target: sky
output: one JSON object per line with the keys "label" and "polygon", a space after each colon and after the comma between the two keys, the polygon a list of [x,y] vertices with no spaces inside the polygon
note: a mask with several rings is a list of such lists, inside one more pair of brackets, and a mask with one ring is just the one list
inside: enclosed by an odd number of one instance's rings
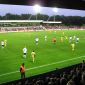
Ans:
{"label": "sky", "polygon": [[[32,15],[36,14],[36,13],[33,6],[29,6],[19,5],[12,5],[0,4],[0,15],[3,16],[7,13],[16,14],[20,15],[21,14],[29,14],[27,13],[32,14],[34,14]],[[41,14],[45,14],[50,16],[57,15],[71,16],[83,16],[81,17],[85,16],[85,11],[83,10],[78,10],[70,9],[58,8],[58,11],[56,12],[54,12],[52,7],[41,7],[41,11],[40,12]]]}

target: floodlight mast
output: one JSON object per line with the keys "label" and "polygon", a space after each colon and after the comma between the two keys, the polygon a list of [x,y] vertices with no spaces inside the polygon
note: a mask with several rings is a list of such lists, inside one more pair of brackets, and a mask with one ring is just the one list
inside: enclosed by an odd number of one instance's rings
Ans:
{"label": "floodlight mast", "polygon": [[54,21],[55,23],[55,18],[57,11],[58,13],[58,8],[54,7],[53,10],[54,14],[55,12],[54,17]]}
{"label": "floodlight mast", "polygon": [[41,9],[41,6],[37,4],[35,5],[33,6],[35,7],[33,7],[36,14],[36,21],[37,19],[37,14],[40,13]]}

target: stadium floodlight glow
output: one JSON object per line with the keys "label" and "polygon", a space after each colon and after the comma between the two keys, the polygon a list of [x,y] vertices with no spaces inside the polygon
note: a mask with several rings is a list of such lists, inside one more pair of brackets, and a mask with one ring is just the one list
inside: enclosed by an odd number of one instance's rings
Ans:
{"label": "stadium floodlight glow", "polygon": [[55,12],[54,17],[54,22],[55,20],[55,16],[58,11],[58,8],[54,7],[53,10],[54,14]]}
{"label": "stadium floodlight glow", "polygon": [[35,4],[33,8],[36,14],[36,21],[37,19],[37,14],[40,13],[41,9],[41,6],[37,4],[36,5]]}
{"label": "stadium floodlight glow", "polygon": [[57,13],[58,12],[58,8],[54,7],[53,10],[53,12]]}
{"label": "stadium floodlight glow", "polygon": [[34,4],[34,8],[33,6],[35,13],[40,13],[41,9],[40,5],[36,4],[35,6]]}

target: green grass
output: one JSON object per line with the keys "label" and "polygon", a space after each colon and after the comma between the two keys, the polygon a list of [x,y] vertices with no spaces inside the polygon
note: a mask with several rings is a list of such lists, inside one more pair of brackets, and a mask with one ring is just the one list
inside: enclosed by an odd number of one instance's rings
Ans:
{"label": "green grass", "polygon": [[[19,71],[20,66],[24,61],[26,69],[29,69],[26,72],[26,77],[28,77],[39,74],[54,70],[54,69],[59,68],[63,68],[74,64],[79,63],[84,59],[85,59],[84,57],[82,58],[81,56],[85,56],[85,47],[84,49],[85,43],[85,31],[83,30],[57,30],[56,32],[54,31],[47,31],[35,32],[11,33],[1,33],[0,36],[0,41],[6,39],[7,41],[7,48],[6,46],[3,50],[0,45],[0,75],[7,73],[18,71]],[[63,36],[68,36],[66,37],[77,35],[80,39],[79,43],[75,44],[75,50],[76,51],[72,52],[71,46],[69,42],[69,41],[64,39],[64,40],[63,44],[60,40],[60,37],[64,35],[62,34],[64,31],[65,35]],[[15,73],[1,76],[0,77],[0,83],[11,81],[15,80],[20,79],[20,73],[18,72]],[[30,69],[31,68],[36,67],[53,63],[74,58],[78,58],[76,57],[81,57],[81,58],[74,60],[72,60],[64,62],[54,64],[47,66],[37,68],[33,69]],[[28,50],[27,57],[25,60],[22,56],[23,55],[22,50],[25,44]],[[37,53],[36,54],[35,62],[33,63],[31,58],[30,55],[33,50]],[[35,37],[38,36],[39,38],[39,44],[37,47],[35,44]],[[56,37],[57,41],[56,44],[53,44],[52,42],[52,38],[55,37]],[[48,36],[47,41],[48,42],[45,42],[44,37],[46,35]]]}

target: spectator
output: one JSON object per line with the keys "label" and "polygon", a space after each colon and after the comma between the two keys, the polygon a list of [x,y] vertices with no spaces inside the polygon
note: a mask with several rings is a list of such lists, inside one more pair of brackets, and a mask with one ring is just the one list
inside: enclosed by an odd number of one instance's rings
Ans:
{"label": "spectator", "polygon": [[60,85],[66,85],[67,82],[66,75],[65,73],[62,78],[61,76],[60,83]]}
{"label": "spectator", "polygon": [[47,85],[50,80],[49,76],[48,78],[47,76],[45,79],[45,83],[44,81],[45,85]]}
{"label": "spectator", "polygon": [[82,85],[85,85],[85,72],[82,72],[82,78],[81,79]]}
{"label": "spectator", "polygon": [[83,59],[82,64],[82,70],[84,70],[85,68],[85,61]]}
{"label": "spectator", "polygon": [[67,84],[68,85],[75,85],[74,81],[72,80],[74,79],[70,79]]}
{"label": "spectator", "polygon": [[80,81],[79,83],[78,78],[76,74],[74,74],[72,78],[75,84],[75,85],[79,85]]}

